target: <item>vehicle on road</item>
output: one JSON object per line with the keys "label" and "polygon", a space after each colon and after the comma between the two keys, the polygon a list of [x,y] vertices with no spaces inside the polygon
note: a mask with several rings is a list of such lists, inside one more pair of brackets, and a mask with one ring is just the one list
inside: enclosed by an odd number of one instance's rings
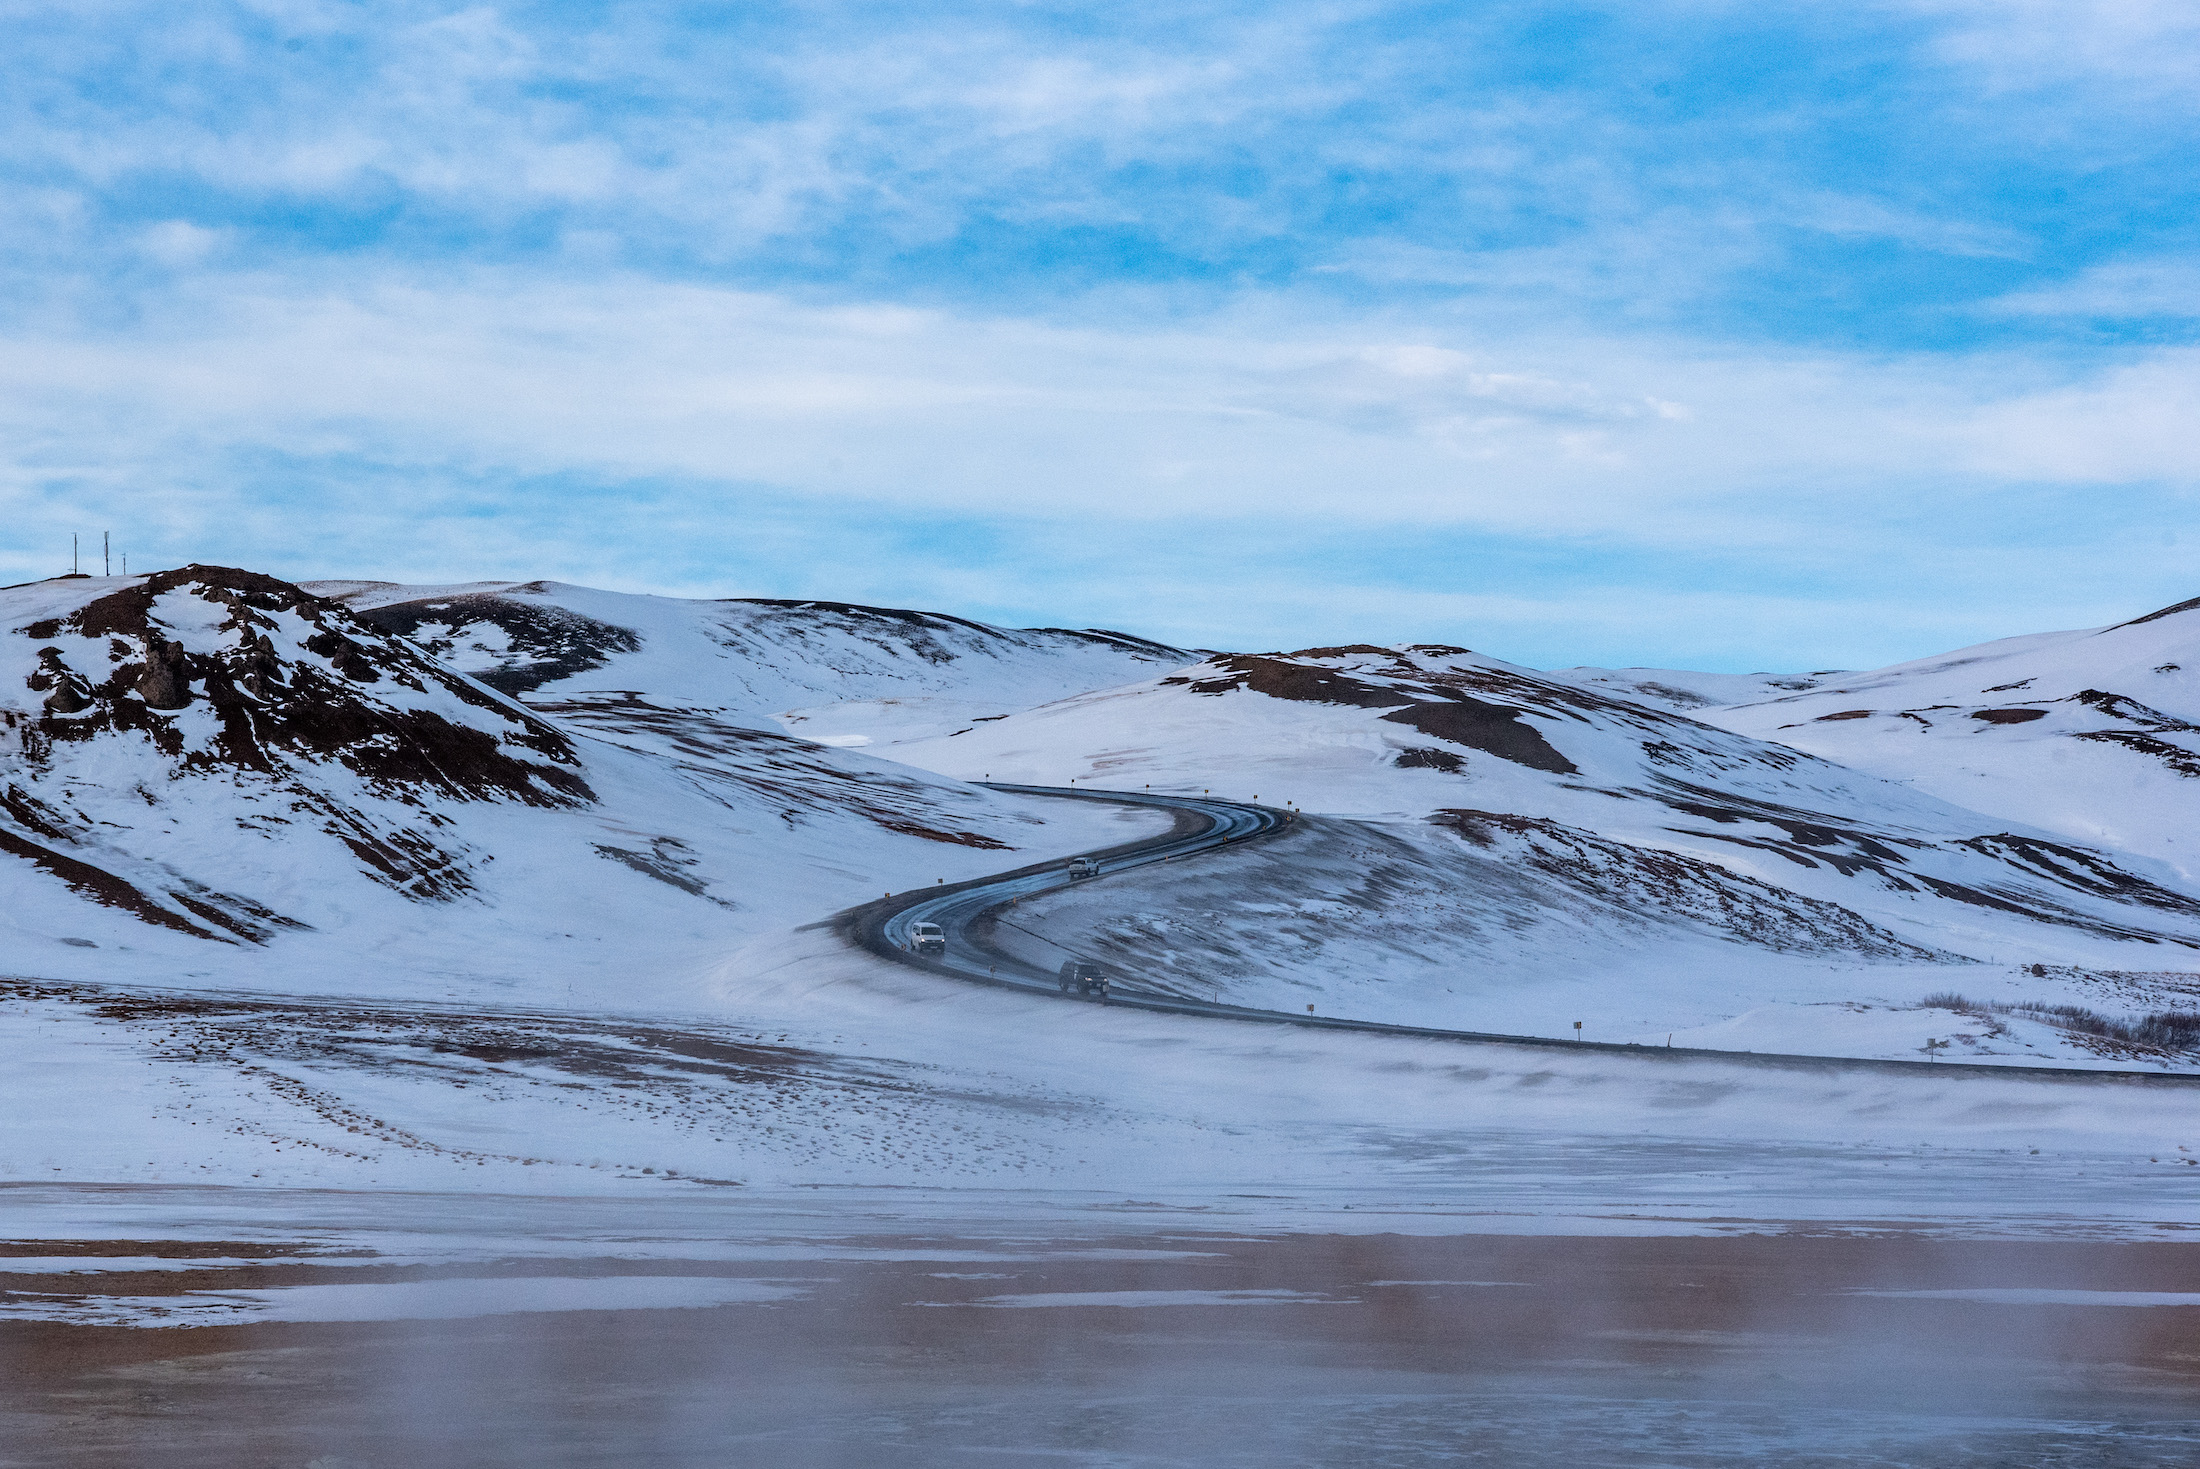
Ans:
{"label": "vehicle on road", "polygon": [[1099,864],[1094,858],[1083,856],[1068,859],[1066,867],[1068,877],[1073,880],[1079,880],[1097,877],[1100,873]]}
{"label": "vehicle on road", "polygon": [[947,939],[944,930],[938,923],[918,922],[911,925],[908,934],[907,946],[910,951],[923,955],[944,955]]}
{"label": "vehicle on road", "polygon": [[1072,960],[1063,962],[1058,977],[1058,986],[1062,993],[1094,998],[1104,1001],[1108,994],[1110,978],[1100,965],[1089,961]]}

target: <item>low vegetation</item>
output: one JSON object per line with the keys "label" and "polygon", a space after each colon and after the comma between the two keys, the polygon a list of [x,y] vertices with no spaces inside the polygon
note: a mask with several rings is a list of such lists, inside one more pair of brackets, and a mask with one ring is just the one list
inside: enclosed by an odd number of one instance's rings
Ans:
{"label": "low vegetation", "polygon": [[1994,1017],[2011,1015],[2039,1021],[2076,1035],[2094,1037],[2117,1045],[2180,1052],[2200,1050],[2200,1012],[2171,1010],[2118,1020],[2079,1005],[2030,1001],[1998,1002],[1979,1001],[1954,992],[1940,992],[1923,997],[1918,1008],[1950,1010],[1992,1021]]}

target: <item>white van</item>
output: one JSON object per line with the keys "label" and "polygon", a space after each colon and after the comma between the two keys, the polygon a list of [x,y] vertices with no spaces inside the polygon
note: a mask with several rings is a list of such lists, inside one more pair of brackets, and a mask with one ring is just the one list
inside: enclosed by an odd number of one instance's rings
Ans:
{"label": "white van", "polygon": [[907,947],[910,951],[923,955],[943,955],[946,943],[945,931],[939,924],[930,922],[918,922],[911,925],[908,931]]}

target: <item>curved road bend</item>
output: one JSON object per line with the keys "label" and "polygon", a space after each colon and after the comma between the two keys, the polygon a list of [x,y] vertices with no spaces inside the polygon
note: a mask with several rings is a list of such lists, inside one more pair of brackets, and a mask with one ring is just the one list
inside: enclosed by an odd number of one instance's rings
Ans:
{"label": "curved road bend", "polygon": [[[1023,899],[1072,886],[1063,858],[989,877],[886,896],[836,915],[831,924],[850,941],[895,962],[955,979],[1083,1003],[1060,994],[1054,972],[996,948],[987,933],[1000,910]],[[2178,1086],[2200,1085],[2200,1074],[2096,1070],[1951,1062],[1882,1060],[1649,1046],[1451,1030],[1235,1006],[1140,990],[1133,981],[1112,986],[1107,1004],[1158,1012],[1325,1029],[1565,1051],[1617,1053],[1644,1059],[1719,1061],[1791,1070],[1850,1071]],[[1296,819],[1292,812],[1244,803],[1169,793],[1099,791],[985,782],[988,788],[1009,793],[1152,807],[1172,811],[1177,819],[1168,833],[1083,854],[1099,863],[1099,878],[1287,832]],[[917,922],[937,922],[947,933],[946,953],[939,957],[917,955],[906,948],[908,931]]]}

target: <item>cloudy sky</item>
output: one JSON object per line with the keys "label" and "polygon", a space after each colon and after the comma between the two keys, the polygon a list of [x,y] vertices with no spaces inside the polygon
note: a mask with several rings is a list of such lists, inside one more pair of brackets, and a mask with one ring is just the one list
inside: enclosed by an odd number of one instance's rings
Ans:
{"label": "cloudy sky", "polygon": [[1105,625],[1211,647],[1444,639],[1520,660],[1747,668],[1866,666],[2014,632],[2102,623],[2200,593],[2200,171],[2200,9],[2186,0],[1634,0],[1602,7],[1504,3],[626,4],[47,3],[0,6],[0,581],[65,570],[70,532],[112,530],[138,570],[203,559],[307,576],[433,581],[540,576],[671,594],[811,596],[921,606],[1017,624]]}

